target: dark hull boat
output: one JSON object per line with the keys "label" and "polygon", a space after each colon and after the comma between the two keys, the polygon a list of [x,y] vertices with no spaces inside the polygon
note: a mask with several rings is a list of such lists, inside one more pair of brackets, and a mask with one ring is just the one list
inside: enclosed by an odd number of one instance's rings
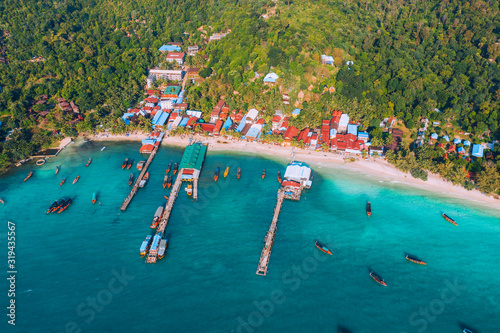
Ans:
{"label": "dark hull boat", "polygon": [[264,168],[262,175],[262,179],[264,179],[266,175],[266,171]]}
{"label": "dark hull boat", "polygon": [[134,179],[134,175],[131,173],[129,177],[128,184],[130,187],[133,183]]}
{"label": "dark hull boat", "polygon": [[46,213],[47,214],[51,213],[55,208],[56,207],[58,206],[58,202],[57,200],[53,202]]}
{"label": "dark hull boat", "polygon": [[377,283],[378,283],[384,286],[388,286],[387,285],[381,277],[377,275],[372,271],[371,270],[370,275]]}
{"label": "dark hull boat", "polygon": [[122,169],[126,168],[127,167],[128,161],[130,159],[126,158],[122,164]]}
{"label": "dark hull boat", "polygon": [[92,160],[91,157],[86,164],[85,166],[87,167],[91,164]]}
{"label": "dark hull boat", "polygon": [[282,180],[280,171],[278,171],[277,179],[280,184],[282,183]]}
{"label": "dark hull boat", "polygon": [[366,205],[366,212],[369,218],[371,215],[371,203],[368,201]]}
{"label": "dark hull boat", "polygon": [[418,259],[410,256],[411,255],[406,255],[406,258],[407,260],[417,264],[424,265],[428,265],[425,262]]}
{"label": "dark hull boat", "polygon": [[72,199],[70,197],[65,203],[59,210],[58,213],[60,213],[67,209],[70,205],[72,203]]}
{"label": "dark hull boat", "polygon": [[24,182],[25,182],[29,179],[30,179],[33,174],[32,170],[26,177],[23,181]]}
{"label": "dark hull boat", "polygon": [[218,166],[215,170],[214,179],[214,180],[216,183],[219,177],[220,169]]}
{"label": "dark hull boat", "polygon": [[316,240],[315,245],[316,247],[323,252],[327,254],[332,255],[332,252],[325,246],[321,243],[317,241]]}
{"label": "dark hull boat", "polygon": [[445,214],[443,212],[442,216],[445,220],[456,226],[458,226],[458,224],[451,218]]}
{"label": "dark hull boat", "polygon": [[57,205],[53,208],[51,212],[56,212],[66,204],[66,200],[64,199],[63,199],[59,201]]}
{"label": "dark hull boat", "polygon": [[241,175],[241,169],[242,168],[238,167],[237,172],[237,179],[240,179]]}
{"label": "dark hull boat", "polygon": [[165,174],[163,184],[163,188],[166,188],[168,180],[168,176],[166,175]]}
{"label": "dark hull boat", "polygon": [[173,169],[173,174],[175,175],[177,173],[178,169],[178,165],[179,164],[175,163]]}
{"label": "dark hull boat", "polygon": [[167,184],[167,188],[170,188],[172,184],[172,176],[170,175],[168,175]]}
{"label": "dark hull boat", "polygon": [[133,159],[130,159],[126,167],[127,170],[131,168],[133,164]]}
{"label": "dark hull boat", "polygon": [[168,174],[170,172],[172,164],[170,163],[169,162],[167,169],[166,170],[166,174]]}

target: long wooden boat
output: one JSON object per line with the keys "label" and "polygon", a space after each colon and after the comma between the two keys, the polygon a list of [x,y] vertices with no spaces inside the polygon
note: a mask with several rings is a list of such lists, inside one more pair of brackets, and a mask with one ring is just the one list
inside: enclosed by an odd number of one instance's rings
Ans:
{"label": "long wooden boat", "polygon": [[264,168],[262,174],[262,179],[264,179],[266,175],[266,171]]}
{"label": "long wooden boat", "polygon": [[129,160],[127,157],[122,164],[122,169],[125,169],[127,166]]}
{"label": "long wooden boat", "polygon": [[32,170],[26,177],[23,181],[24,182],[25,182],[29,179],[30,179],[33,174]]}
{"label": "long wooden boat", "polygon": [[238,167],[237,172],[237,179],[240,179],[241,175],[241,169],[242,168]]}
{"label": "long wooden boat", "polygon": [[167,188],[170,188],[172,185],[172,179],[173,179],[171,175],[168,175],[167,184]]}
{"label": "long wooden boat", "polygon": [[1,204],[5,204],[5,203],[0,197],[0,202]]}
{"label": "long wooden boat", "polygon": [[72,184],[74,184],[79,180],[80,176],[78,174],[77,177],[73,180]]}
{"label": "long wooden boat", "polygon": [[371,215],[371,203],[368,201],[366,205],[366,212],[369,218]]}
{"label": "long wooden boat", "polygon": [[168,174],[169,173],[171,169],[172,163],[169,163],[167,169],[166,170],[166,174]]}
{"label": "long wooden boat", "polygon": [[423,261],[422,261],[409,255],[406,255],[406,258],[407,260],[417,264],[424,265],[428,265]]}
{"label": "long wooden boat", "polygon": [[451,218],[445,214],[443,212],[442,216],[445,220],[456,226],[458,226],[458,224]]}
{"label": "long wooden boat", "polygon": [[53,202],[49,208],[46,213],[47,214],[51,213],[58,204],[58,201],[57,200]]}
{"label": "long wooden boat", "polygon": [[85,166],[87,167],[91,164],[92,160],[92,158],[89,158],[89,159]]}
{"label": "long wooden boat", "polygon": [[282,172],[278,171],[277,178],[278,182],[281,184],[282,182],[281,173]]}
{"label": "long wooden boat", "polygon": [[132,159],[130,159],[128,163],[126,168],[127,170],[131,168],[133,164],[134,160]]}
{"label": "long wooden boat", "polygon": [[94,191],[92,199],[92,203],[95,204],[97,199],[97,196],[95,192]]}
{"label": "long wooden boat", "polygon": [[383,279],[379,276],[374,273],[374,271],[371,271],[370,274],[371,277],[378,283],[384,286],[388,286],[387,285]]}
{"label": "long wooden boat", "polygon": [[332,252],[324,245],[318,241],[316,241],[315,244],[316,247],[323,252],[327,254],[332,255]]}
{"label": "long wooden boat", "polygon": [[59,166],[56,166],[55,175],[57,175],[59,171]]}
{"label": "long wooden boat", "polygon": [[225,170],[224,174],[224,178],[226,178],[229,172],[229,165]]}
{"label": "long wooden boat", "polygon": [[134,176],[132,172],[129,177],[128,184],[130,186],[132,185],[134,180]]}
{"label": "long wooden boat", "polygon": [[152,241],[152,235],[147,235],[145,239],[142,243],[140,249],[140,253],[141,257],[144,257],[149,249]]}
{"label": "long wooden boat", "polygon": [[57,211],[66,204],[66,199],[62,198],[64,199],[62,199],[58,202],[57,206],[54,207],[51,212],[55,212]]}
{"label": "long wooden boat", "polygon": [[61,186],[65,183],[66,179],[67,178],[63,178],[61,182],[60,181],[60,186]]}
{"label": "long wooden boat", "polygon": [[67,209],[72,202],[72,200],[70,197],[65,203],[59,210],[58,213],[60,213]]}
{"label": "long wooden boat", "polygon": [[175,163],[173,169],[173,174],[175,175],[177,173],[178,169],[178,165],[179,164]]}
{"label": "long wooden boat", "polygon": [[164,197],[167,201],[169,198],[168,196],[164,196]]}
{"label": "long wooden boat", "polygon": [[168,181],[168,175],[165,175],[164,178],[163,184],[163,188],[166,188]]}
{"label": "long wooden boat", "polygon": [[218,166],[215,170],[214,176],[214,180],[216,183],[219,177],[220,169]]}

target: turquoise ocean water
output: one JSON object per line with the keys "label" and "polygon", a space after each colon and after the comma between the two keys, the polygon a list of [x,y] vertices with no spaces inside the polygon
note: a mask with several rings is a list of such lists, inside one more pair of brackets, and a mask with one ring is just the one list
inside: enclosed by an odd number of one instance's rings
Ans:
{"label": "turquoise ocean water", "polygon": [[[157,207],[165,203],[162,181],[168,163],[180,162],[183,149],[163,146],[150,167],[150,182],[136,196],[125,213],[118,209],[130,190],[127,183],[130,172],[138,173],[136,169],[122,170],[121,165],[126,156],[137,161],[147,158],[138,153],[139,143],[104,143],[88,142],[70,146],[43,166],[25,165],[0,176],[0,196],[7,203],[0,207],[3,227],[0,231],[1,289],[0,305],[4,312],[0,332],[339,332],[461,332],[465,326],[483,333],[500,332],[500,267],[498,260],[500,233],[500,212],[455,199],[366,175],[360,175],[345,168],[328,169],[312,165],[315,171],[312,189],[304,193],[300,202],[284,201],[267,277],[255,275],[265,235],[271,221],[278,185],[275,173],[285,170],[286,162],[250,155],[209,151],[201,175],[199,200],[195,203],[181,190],[166,231],[170,241],[166,256],[155,265],[147,265],[139,255],[139,249]],[[7,324],[7,220],[16,223],[16,327]],[[47,215],[45,211],[53,200],[73,196],[73,203],[64,213]],[[368,276],[371,268],[387,281],[388,287],[380,286]],[[315,239],[324,242],[334,254],[329,256],[319,252],[314,245]],[[405,252],[427,261],[427,266],[416,265],[404,259]],[[460,224],[457,228],[439,215],[445,211]],[[364,212],[366,200],[371,200],[373,214],[369,219]],[[212,175],[216,167],[221,167],[221,177],[215,185]],[[222,174],[227,165],[232,166],[228,178],[224,180]],[[31,169],[36,172],[28,182],[21,182]],[[236,180],[236,166],[242,167],[242,179]],[[92,192],[97,192],[99,204],[91,204]],[[70,184],[77,174],[81,176],[78,184]],[[59,174],[54,176],[55,165],[62,165]],[[265,167],[268,176],[262,181],[261,174]],[[61,188],[58,184],[65,176],[68,180]],[[87,169],[85,164],[90,156],[94,159]]]}

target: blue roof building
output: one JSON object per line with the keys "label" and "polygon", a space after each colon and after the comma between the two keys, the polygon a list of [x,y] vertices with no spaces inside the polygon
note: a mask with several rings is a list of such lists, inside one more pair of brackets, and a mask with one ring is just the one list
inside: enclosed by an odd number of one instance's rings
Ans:
{"label": "blue roof building", "polygon": [[227,119],[223,125],[223,129],[227,130],[233,123],[231,119],[229,118],[227,118]]}
{"label": "blue roof building", "polygon": [[162,115],[163,113],[164,112],[160,111],[156,113],[151,122],[153,124],[151,125],[155,125],[159,122],[158,121]]}
{"label": "blue roof building", "polygon": [[459,154],[465,154],[465,149],[463,147],[459,147],[458,150],[457,150]]}
{"label": "blue roof building", "polygon": [[369,134],[366,132],[358,132],[358,136],[357,134],[358,139],[366,141],[368,141],[369,137]]}
{"label": "blue roof building", "polygon": [[124,114],[123,114],[122,118],[125,124],[128,125],[130,124],[130,118],[134,116],[134,113],[126,113]]}
{"label": "blue roof building", "polygon": [[181,51],[181,48],[179,46],[171,45],[164,45],[159,48],[160,53],[161,52],[176,52]]}
{"label": "blue roof building", "polygon": [[453,140],[454,144],[460,144],[461,143],[461,139],[457,138],[456,138]]}
{"label": "blue roof building", "polygon": [[297,108],[292,111],[292,116],[294,117],[298,117],[296,116],[300,115],[301,109]]}
{"label": "blue roof building", "polygon": [[264,83],[276,83],[276,81],[279,77],[278,75],[272,72],[266,75],[264,79]]}
{"label": "blue roof building", "polygon": [[449,136],[445,135],[444,134],[443,139],[445,139],[448,143],[449,141]]}
{"label": "blue roof building", "polygon": [[184,117],[181,122],[180,122],[178,126],[183,127],[185,127],[188,121],[189,121],[189,117]]}
{"label": "blue roof building", "polygon": [[469,142],[471,141],[465,140],[463,143],[464,146],[470,146],[471,143]]}
{"label": "blue roof building", "polygon": [[241,132],[243,129],[246,123],[246,121],[244,118],[240,123],[236,130],[237,132]]}
{"label": "blue roof building", "polygon": [[352,134],[356,136],[357,136],[358,131],[357,130],[358,126],[355,124],[348,124],[347,127],[347,134]]}
{"label": "blue roof building", "polygon": [[477,158],[482,158],[484,154],[484,149],[482,145],[477,144],[473,144],[472,147],[472,156],[479,157]]}
{"label": "blue roof building", "polygon": [[163,112],[156,125],[159,126],[163,126],[168,119],[170,115],[169,113],[165,112]]}
{"label": "blue roof building", "polygon": [[431,135],[431,139],[436,140],[438,139],[438,134],[436,133],[432,133]]}

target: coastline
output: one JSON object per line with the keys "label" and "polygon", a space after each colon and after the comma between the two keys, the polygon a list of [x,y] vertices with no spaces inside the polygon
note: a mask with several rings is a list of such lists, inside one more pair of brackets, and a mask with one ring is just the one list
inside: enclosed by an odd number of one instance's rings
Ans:
{"label": "coastline", "polygon": [[[475,189],[470,191],[446,181],[439,177],[439,175],[429,173],[427,181],[414,178],[409,174],[405,174],[381,158],[351,162],[345,162],[343,156],[330,153],[320,152],[294,148],[295,159],[318,166],[330,168],[337,168],[341,166],[349,170],[367,175],[379,177],[390,181],[394,181],[421,189],[485,205],[492,209],[500,210],[500,200],[486,195]],[[233,139],[229,140],[221,138],[199,136],[195,135],[192,141],[200,141],[208,145],[210,151],[238,151],[247,154],[265,155],[283,160],[290,160],[292,152],[292,147],[288,147],[252,142],[241,141]],[[95,141],[140,141],[149,135],[146,133],[134,133],[130,135],[107,135],[94,136],[88,137]],[[190,142],[190,135],[185,135],[184,137],[174,136],[166,136],[163,142],[164,145],[181,146],[186,147]]]}

